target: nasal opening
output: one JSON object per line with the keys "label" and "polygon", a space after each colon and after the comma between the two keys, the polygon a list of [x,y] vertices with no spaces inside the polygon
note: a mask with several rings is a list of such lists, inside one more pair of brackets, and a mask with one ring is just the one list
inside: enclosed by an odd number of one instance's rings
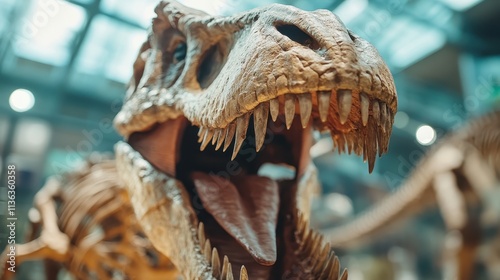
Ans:
{"label": "nasal opening", "polygon": [[315,40],[308,34],[302,30],[298,27],[292,24],[277,24],[276,27],[277,31],[286,36],[297,43],[301,45],[309,48],[316,51],[320,49],[320,47],[319,43]]}

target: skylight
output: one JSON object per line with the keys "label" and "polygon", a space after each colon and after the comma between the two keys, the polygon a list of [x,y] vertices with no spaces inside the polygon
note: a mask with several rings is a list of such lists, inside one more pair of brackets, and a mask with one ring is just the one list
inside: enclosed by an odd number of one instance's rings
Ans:
{"label": "skylight", "polygon": [[83,44],[82,50],[79,54],[76,63],[76,70],[80,72],[96,76],[104,76],[109,79],[117,82],[126,83],[132,75],[132,67],[133,63],[142,43],[148,38],[145,30],[128,26],[121,23],[106,16],[98,15],[93,21]]}
{"label": "skylight", "polygon": [[86,19],[86,12],[82,7],[63,1],[53,1],[33,0],[25,17],[21,22],[22,24],[18,32],[14,41],[14,50],[15,54],[21,57],[48,64],[58,66],[62,66],[66,64],[70,58],[72,46],[77,35]]}
{"label": "skylight", "polygon": [[154,8],[160,2],[157,0],[129,0],[125,1],[119,0],[103,0],[101,3],[101,9],[106,13],[115,15],[129,21],[134,22],[146,28],[151,24],[151,20],[154,16]]}
{"label": "skylight", "polygon": [[463,11],[473,7],[474,6],[483,1],[481,0],[439,0],[442,2],[447,5],[451,8],[457,11]]}

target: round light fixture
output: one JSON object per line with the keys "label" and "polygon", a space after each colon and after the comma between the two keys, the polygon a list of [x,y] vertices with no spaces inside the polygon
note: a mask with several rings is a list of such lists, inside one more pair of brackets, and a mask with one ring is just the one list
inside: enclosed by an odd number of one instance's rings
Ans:
{"label": "round light fixture", "polygon": [[35,98],[32,92],[28,90],[24,89],[17,89],[11,93],[9,100],[9,104],[12,109],[17,112],[25,112],[29,110],[34,106],[35,102]]}
{"label": "round light fixture", "polygon": [[418,142],[422,145],[426,146],[430,145],[434,143],[436,139],[436,131],[431,126],[427,125],[423,125],[419,127],[418,128],[416,132],[416,138]]}

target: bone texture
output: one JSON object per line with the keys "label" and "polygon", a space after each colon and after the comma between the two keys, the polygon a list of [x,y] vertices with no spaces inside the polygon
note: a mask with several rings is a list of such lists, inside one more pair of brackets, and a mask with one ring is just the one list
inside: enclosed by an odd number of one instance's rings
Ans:
{"label": "bone texture", "polygon": [[[75,279],[114,279],[113,275],[122,275],[130,279],[173,279],[180,274],[166,257],[153,248],[151,242],[143,237],[144,235],[136,220],[125,190],[121,188],[121,182],[117,180],[115,161],[94,155],[92,160],[79,170],[50,180],[35,196],[35,208],[30,210],[31,232],[28,242],[23,244],[17,244],[16,265],[39,259],[51,260],[61,264]],[[0,279],[10,280],[14,275],[6,270],[0,271]],[[57,275],[57,271],[45,270],[46,279],[53,279],[51,275]],[[153,256],[156,260],[144,257],[146,254]],[[39,228],[41,233],[37,234]]]}
{"label": "bone texture", "polygon": [[[493,215],[489,219],[490,226],[494,224],[498,225],[500,215],[487,197],[495,194],[495,187],[499,187],[500,177],[500,112],[493,112],[473,120],[460,129],[446,136],[428,152],[408,178],[395,194],[389,196],[372,208],[352,221],[324,233],[325,239],[330,242],[334,248],[350,248],[364,243],[383,232],[392,224],[408,219],[413,215],[433,206],[438,207],[448,229],[466,235],[472,228],[472,232],[479,232],[479,224],[474,223],[480,218],[472,216],[466,209],[478,204],[486,209],[483,215]],[[471,260],[465,261],[461,256],[473,256],[475,252],[463,253],[466,247],[476,248],[479,244],[470,245],[466,242],[475,242],[473,237],[468,239],[464,235],[463,247],[457,251],[456,256],[459,279],[472,279],[471,271],[474,264]]]}

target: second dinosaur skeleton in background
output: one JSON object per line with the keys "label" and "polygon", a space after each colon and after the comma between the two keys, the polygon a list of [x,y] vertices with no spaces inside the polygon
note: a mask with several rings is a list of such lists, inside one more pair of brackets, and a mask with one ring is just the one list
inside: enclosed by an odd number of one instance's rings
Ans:
{"label": "second dinosaur skeleton in background", "polygon": [[[115,161],[107,159],[99,159],[95,162],[90,161],[76,171],[49,179],[42,189],[35,195],[34,208],[30,210],[31,233],[26,244],[16,244],[16,265],[22,265],[25,261],[45,260],[45,280],[55,280],[62,265],[75,279],[84,280],[129,279],[144,279],[153,280],[174,279],[179,274],[169,260],[156,250],[142,232],[135,217],[121,182],[117,177]],[[14,275],[5,267],[0,270],[0,280],[12,279]],[[5,265],[6,251],[1,256],[1,266]]]}
{"label": "second dinosaur skeleton in background", "polygon": [[[330,242],[334,248],[357,246],[387,229],[396,222],[409,219],[413,215],[434,205],[438,205],[447,228],[451,231],[456,230],[461,234],[462,246],[457,249],[458,259],[459,279],[471,279],[477,246],[479,245],[480,218],[485,223],[496,223],[500,226],[500,212],[498,205],[500,198],[500,112],[494,112],[471,121],[461,129],[446,136],[427,153],[406,181],[395,194],[389,196],[376,206],[352,221],[329,231],[325,233],[325,239]],[[485,208],[482,215],[478,215],[473,211],[469,211],[472,205],[480,205]]]}

